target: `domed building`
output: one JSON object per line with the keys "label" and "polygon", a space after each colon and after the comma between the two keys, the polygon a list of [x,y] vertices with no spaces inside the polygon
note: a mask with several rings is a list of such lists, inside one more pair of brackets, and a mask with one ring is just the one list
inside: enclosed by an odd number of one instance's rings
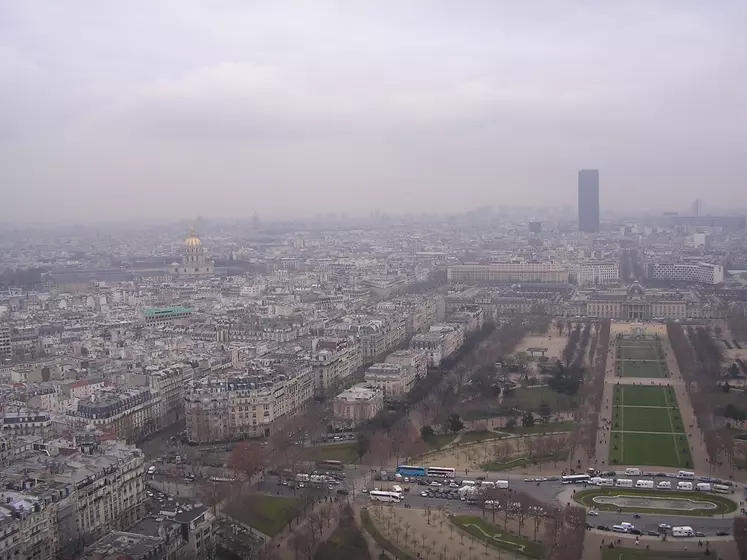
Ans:
{"label": "domed building", "polygon": [[195,234],[194,228],[191,228],[188,236],[185,240],[182,258],[182,264],[176,263],[172,263],[170,271],[174,275],[181,277],[202,277],[214,275],[214,264],[210,261],[206,261],[205,255],[205,251],[200,239]]}

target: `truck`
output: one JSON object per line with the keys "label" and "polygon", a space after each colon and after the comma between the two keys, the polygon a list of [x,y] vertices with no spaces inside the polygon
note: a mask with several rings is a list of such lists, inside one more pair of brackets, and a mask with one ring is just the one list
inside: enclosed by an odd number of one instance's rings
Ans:
{"label": "truck", "polygon": [[691,526],[678,526],[672,528],[672,535],[675,537],[691,537],[696,536]]}
{"label": "truck", "polygon": [[641,469],[637,468],[626,468],[625,471],[625,475],[628,476],[638,476],[642,475],[642,473]]}
{"label": "truck", "polygon": [[649,489],[653,489],[654,487],[654,481],[649,479],[640,479],[636,481],[635,486],[637,488]]}
{"label": "truck", "polygon": [[632,488],[633,486],[633,481],[632,479],[628,479],[618,478],[616,481],[616,486],[619,487],[623,487]]}

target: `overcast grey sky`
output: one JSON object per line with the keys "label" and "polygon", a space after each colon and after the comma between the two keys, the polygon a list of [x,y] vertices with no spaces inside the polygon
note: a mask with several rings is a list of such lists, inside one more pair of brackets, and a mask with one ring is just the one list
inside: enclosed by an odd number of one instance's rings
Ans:
{"label": "overcast grey sky", "polygon": [[0,0],[0,219],[74,221],[141,218],[177,219],[201,214],[208,217],[307,215],[318,212],[383,210],[409,212],[463,210],[486,204],[575,204],[577,168],[600,168],[603,208],[687,207],[696,196],[713,205],[745,206],[747,169],[747,1],[636,0],[617,2],[555,0],[415,1],[154,0],[117,2],[104,0]]}

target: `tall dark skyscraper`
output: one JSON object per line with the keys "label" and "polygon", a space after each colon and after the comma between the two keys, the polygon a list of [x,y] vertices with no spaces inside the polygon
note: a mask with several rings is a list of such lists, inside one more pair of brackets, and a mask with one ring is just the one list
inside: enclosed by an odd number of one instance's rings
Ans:
{"label": "tall dark skyscraper", "polygon": [[590,233],[594,233],[599,231],[599,171],[595,169],[579,170],[578,177],[578,226],[580,231]]}

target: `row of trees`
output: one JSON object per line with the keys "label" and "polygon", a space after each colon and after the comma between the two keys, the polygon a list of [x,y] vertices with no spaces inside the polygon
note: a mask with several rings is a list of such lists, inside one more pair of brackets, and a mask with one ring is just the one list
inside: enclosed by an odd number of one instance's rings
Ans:
{"label": "row of trees", "polygon": [[708,377],[715,382],[721,378],[721,366],[724,359],[723,350],[713,336],[711,329],[706,327],[691,327],[688,328],[688,338],[693,349],[700,369]]}
{"label": "row of trees", "polygon": [[711,364],[713,359],[704,346],[700,346],[700,356],[696,356],[696,352],[690,342],[697,337],[691,336],[689,341],[688,336],[680,324],[667,323],[667,331],[669,340],[695,414],[698,426],[702,432],[706,451],[712,464],[719,462],[722,455],[726,455],[728,463],[733,463],[733,438],[727,433],[718,430],[714,422],[712,400],[713,375],[704,364]]}

